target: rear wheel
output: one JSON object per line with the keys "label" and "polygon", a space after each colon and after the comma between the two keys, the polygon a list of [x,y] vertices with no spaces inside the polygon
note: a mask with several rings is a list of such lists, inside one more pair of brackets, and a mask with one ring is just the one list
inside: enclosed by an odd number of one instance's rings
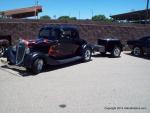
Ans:
{"label": "rear wheel", "polygon": [[91,55],[92,53],[90,48],[85,48],[83,51],[82,55],[84,63],[85,62],[92,60],[91,59]]}
{"label": "rear wheel", "polygon": [[132,54],[135,56],[142,56],[143,55],[143,51],[142,48],[141,48],[137,46],[136,45],[133,49]]}
{"label": "rear wheel", "polygon": [[43,69],[44,63],[43,59],[38,58],[38,59],[35,60],[33,64],[32,71],[35,75],[36,74],[40,73]]}
{"label": "rear wheel", "polygon": [[111,53],[112,57],[120,57],[121,51],[120,47],[114,47]]}
{"label": "rear wheel", "polygon": [[5,49],[4,47],[0,47],[0,57],[2,57],[4,55]]}

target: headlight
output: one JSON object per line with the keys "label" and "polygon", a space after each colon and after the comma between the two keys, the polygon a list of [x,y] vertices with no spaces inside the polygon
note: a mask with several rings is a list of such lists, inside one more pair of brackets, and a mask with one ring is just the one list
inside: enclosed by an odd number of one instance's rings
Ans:
{"label": "headlight", "polygon": [[30,48],[26,48],[25,52],[26,50],[26,54],[29,54],[30,52]]}

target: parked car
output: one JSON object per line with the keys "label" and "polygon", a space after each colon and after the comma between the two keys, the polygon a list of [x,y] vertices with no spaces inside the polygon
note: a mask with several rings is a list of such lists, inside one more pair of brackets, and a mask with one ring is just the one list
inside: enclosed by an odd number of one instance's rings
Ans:
{"label": "parked car", "polygon": [[75,61],[76,60],[81,60],[85,62],[90,61],[91,59],[91,53],[92,49],[90,45],[85,40],[81,39],[78,32],[77,27],[73,26],[65,25],[49,25],[51,26],[47,26],[40,29],[37,39],[33,40],[23,40],[21,39],[18,44],[14,47],[11,47],[6,50],[5,55],[5,56],[10,63],[11,64],[21,66],[23,66],[30,70],[34,73],[37,74],[41,72],[43,68],[44,65],[58,65],[66,63]]}
{"label": "parked car", "polygon": [[11,36],[7,35],[0,35],[0,56],[1,58],[4,54],[5,49],[9,46],[11,45]]}
{"label": "parked car", "polygon": [[127,43],[129,47],[132,51],[131,53],[135,56],[141,56],[145,54],[143,53],[145,53],[149,54],[150,52],[150,36],[146,36],[148,37],[143,37],[139,39],[135,40],[131,40],[127,41]]}
{"label": "parked car", "polygon": [[95,52],[96,50],[96,52],[100,52],[100,54],[104,55],[108,52],[111,53],[112,58],[113,57],[120,57],[120,55],[123,50],[123,46],[120,40],[118,39],[110,38],[106,38],[108,39],[99,39],[97,40],[97,44],[92,46],[92,50]]}

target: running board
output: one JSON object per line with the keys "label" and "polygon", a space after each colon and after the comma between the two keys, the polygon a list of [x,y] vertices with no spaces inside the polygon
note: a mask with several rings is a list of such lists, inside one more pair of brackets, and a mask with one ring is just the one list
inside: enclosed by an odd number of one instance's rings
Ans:
{"label": "running board", "polygon": [[77,56],[75,57],[69,58],[62,60],[58,60],[56,61],[60,63],[58,64],[63,64],[76,61],[82,59],[82,57],[81,56]]}

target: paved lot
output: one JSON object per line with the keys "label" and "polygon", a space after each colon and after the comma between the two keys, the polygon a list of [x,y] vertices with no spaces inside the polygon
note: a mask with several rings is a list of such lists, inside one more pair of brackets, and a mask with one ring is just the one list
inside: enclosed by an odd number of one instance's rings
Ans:
{"label": "paved lot", "polygon": [[113,58],[97,56],[93,57],[93,61],[86,63],[80,63],[78,62],[54,68],[35,76],[30,75],[29,73],[25,74],[24,70],[12,69],[7,69],[9,68],[0,62],[1,69],[0,67],[0,113],[117,113],[150,113],[150,59],[142,58],[137,58],[126,54],[122,54],[122,57],[114,59]]}

